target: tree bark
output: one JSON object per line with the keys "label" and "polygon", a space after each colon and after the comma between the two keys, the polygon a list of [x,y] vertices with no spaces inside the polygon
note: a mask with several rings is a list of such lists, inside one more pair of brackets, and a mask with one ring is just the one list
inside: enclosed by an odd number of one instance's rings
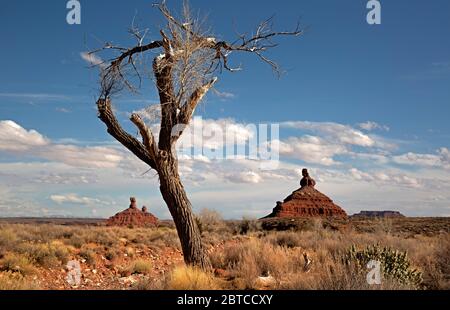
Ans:
{"label": "tree bark", "polygon": [[195,220],[191,204],[188,198],[179,176],[178,169],[178,162],[176,158],[170,156],[165,164],[161,165],[158,171],[160,182],[160,191],[165,201],[174,220],[183,251],[184,259],[186,264],[198,267],[204,270],[210,269],[211,265],[201,238],[201,233]]}

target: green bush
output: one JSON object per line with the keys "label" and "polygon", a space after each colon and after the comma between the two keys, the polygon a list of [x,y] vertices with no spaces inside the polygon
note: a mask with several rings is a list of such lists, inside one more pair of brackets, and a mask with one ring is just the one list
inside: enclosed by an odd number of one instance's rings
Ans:
{"label": "green bush", "polygon": [[351,247],[344,256],[344,263],[348,265],[355,263],[358,268],[364,269],[371,260],[379,261],[381,263],[382,273],[385,277],[395,280],[404,285],[411,285],[418,288],[422,285],[423,281],[421,272],[416,269],[411,268],[411,264],[407,256],[407,252],[400,252],[387,247],[382,248],[378,245],[367,246],[364,250],[359,250],[354,246]]}

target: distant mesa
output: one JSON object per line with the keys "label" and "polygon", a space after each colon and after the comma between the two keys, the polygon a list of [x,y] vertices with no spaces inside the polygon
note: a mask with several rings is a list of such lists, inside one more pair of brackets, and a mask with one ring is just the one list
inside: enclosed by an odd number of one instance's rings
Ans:
{"label": "distant mesa", "polygon": [[158,218],[153,215],[154,214],[149,213],[147,207],[144,206],[140,211],[137,207],[137,203],[136,198],[133,197],[129,199],[131,203],[129,208],[123,211],[108,219],[107,226],[114,226],[137,227],[157,227],[159,222]]}
{"label": "distant mesa", "polygon": [[361,211],[360,213],[352,215],[351,217],[354,218],[405,218],[405,216],[404,215],[397,211]]}
{"label": "distant mesa", "polygon": [[316,182],[310,177],[307,169],[303,169],[302,173],[303,177],[300,183],[301,188],[294,192],[282,202],[277,202],[277,206],[273,210],[272,214],[271,214],[265,218],[293,218],[300,217],[304,218],[319,217],[330,218],[328,217],[341,218],[347,218],[347,213],[342,208],[337,205],[328,197],[315,189]]}

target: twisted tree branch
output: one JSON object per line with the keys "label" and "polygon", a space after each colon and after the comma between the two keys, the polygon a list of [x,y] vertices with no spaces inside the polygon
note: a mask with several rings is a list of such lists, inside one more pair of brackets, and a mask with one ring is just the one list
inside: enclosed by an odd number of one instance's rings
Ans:
{"label": "twisted tree branch", "polygon": [[108,133],[112,136],[136,156],[151,167],[151,168],[155,169],[157,168],[156,163],[154,159],[144,145],[135,138],[125,131],[120,124],[114,114],[111,107],[111,103],[110,99],[99,99],[97,102],[98,114],[99,118],[107,127]]}

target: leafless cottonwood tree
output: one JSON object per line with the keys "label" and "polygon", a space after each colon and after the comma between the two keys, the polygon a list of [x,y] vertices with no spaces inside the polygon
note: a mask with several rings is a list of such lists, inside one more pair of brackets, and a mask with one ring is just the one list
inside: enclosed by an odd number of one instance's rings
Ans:
{"label": "leafless cottonwood tree", "polygon": [[[157,173],[159,177],[160,190],[174,220],[181,243],[185,262],[203,269],[211,268],[193,213],[192,207],[182,183],[178,170],[178,161],[175,146],[185,128],[190,122],[198,105],[218,80],[214,74],[223,70],[234,72],[241,69],[231,67],[228,60],[232,53],[239,52],[253,54],[272,67],[275,72],[280,72],[277,64],[264,55],[266,51],[277,46],[273,39],[280,36],[298,36],[303,33],[298,26],[294,31],[282,32],[273,31],[271,18],[262,22],[251,36],[237,35],[237,40],[233,42],[222,41],[202,30],[200,20],[192,18],[186,3],[181,18],[175,18],[164,1],[154,5],[162,14],[168,24],[159,32],[161,39],[146,43],[147,30],[140,30],[133,26],[130,32],[139,41],[135,47],[125,48],[108,43],[98,50],[91,51],[90,55],[108,50],[114,52],[115,56],[106,64],[100,64],[101,72],[101,95],[97,102],[99,118],[106,124],[108,133]],[[138,128],[141,140],[126,132],[116,118],[112,105],[112,94],[127,88],[133,92],[140,87],[146,69],[151,69],[159,96],[160,119],[160,130],[157,140],[149,126],[139,113],[133,113],[130,120]],[[154,50],[161,52],[158,56],[152,54],[153,60],[151,66],[147,66],[142,60],[144,54]]]}

